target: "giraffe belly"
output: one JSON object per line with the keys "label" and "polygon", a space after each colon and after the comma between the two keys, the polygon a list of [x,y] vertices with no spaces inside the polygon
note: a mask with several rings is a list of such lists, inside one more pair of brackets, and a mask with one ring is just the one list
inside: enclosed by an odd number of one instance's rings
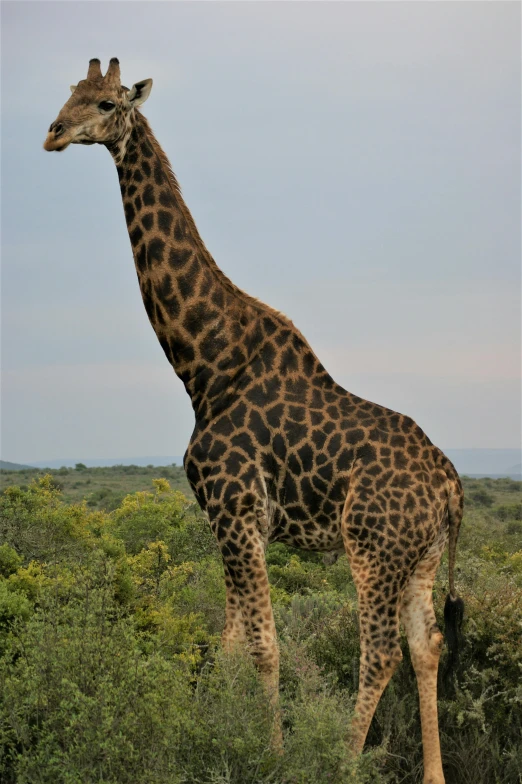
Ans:
{"label": "giraffe belly", "polygon": [[304,523],[300,521],[297,523],[284,518],[280,522],[270,535],[269,542],[280,542],[305,550],[321,552],[330,552],[344,549],[343,545],[340,522],[326,530],[317,525],[313,520],[308,521]]}
{"label": "giraffe belly", "polygon": [[[332,487],[328,487],[325,492],[312,491],[311,481],[305,480],[300,486],[298,496],[294,499],[289,488],[289,481],[284,482],[279,492],[275,493],[273,501],[269,501],[270,516],[269,527],[269,541],[283,542],[302,549],[326,552],[342,548],[341,520],[348,482],[347,477],[344,482],[344,491],[340,500],[331,500]],[[293,476],[290,482],[295,482]]]}

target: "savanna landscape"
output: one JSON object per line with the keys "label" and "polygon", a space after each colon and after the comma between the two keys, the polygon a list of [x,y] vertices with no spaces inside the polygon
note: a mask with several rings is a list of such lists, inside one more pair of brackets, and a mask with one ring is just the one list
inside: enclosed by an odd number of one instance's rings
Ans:
{"label": "savanna landscape", "polygon": [[[0,462],[0,784],[522,784],[522,478],[520,461],[520,3],[54,3],[2,3],[2,129],[7,151],[2,167],[2,455],[16,463]],[[436,442],[472,456],[461,462],[432,448],[417,420]],[[92,467],[109,457],[169,465]],[[461,487],[452,465],[465,467],[463,522]],[[449,544],[431,587],[447,524]],[[397,629],[400,612],[408,630],[419,689],[404,629]],[[174,463],[187,447],[185,469]],[[443,773],[436,730],[438,707]]]}
{"label": "savanna landscape", "polygon": [[[416,686],[405,640],[403,661],[380,702],[362,758],[350,760],[344,743],[356,695],[359,651],[356,595],[345,556],[328,566],[320,554],[300,552],[278,543],[268,546],[267,557],[281,656],[281,690],[285,751],[281,757],[270,746],[271,711],[249,657],[239,654],[225,656],[218,645],[224,619],[225,593],[221,559],[211,533],[192,498],[180,466],[87,468],[80,463],[74,468],[2,472],[0,516],[0,779],[7,784],[104,782],[112,784],[211,784],[414,783],[422,781],[422,754]],[[509,479],[464,479],[466,506],[458,547],[456,581],[466,606],[461,652],[454,676],[440,679],[439,706],[444,769],[449,784],[514,784],[521,781],[522,749],[521,625],[522,621],[522,483]],[[446,555],[433,590],[440,626],[447,584]]]}

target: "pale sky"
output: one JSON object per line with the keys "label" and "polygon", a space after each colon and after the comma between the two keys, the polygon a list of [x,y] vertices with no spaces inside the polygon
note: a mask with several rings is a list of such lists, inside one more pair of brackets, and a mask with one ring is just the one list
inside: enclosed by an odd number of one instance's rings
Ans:
{"label": "pale sky", "polygon": [[48,127],[69,95],[69,85],[85,77],[89,58],[119,57],[125,85],[152,76],[155,84],[144,111],[171,162],[203,238],[225,274],[245,290],[286,313],[302,331],[335,380],[350,391],[413,417],[441,448],[520,446],[520,3],[510,2],[312,2],[308,3],[222,2],[3,2],[2,11],[2,459],[19,462],[75,457],[93,458],[183,454],[194,424],[190,401],[157,342],[141,302],[114,164],[105,148],[73,146],[61,155],[45,153],[41,147]]}

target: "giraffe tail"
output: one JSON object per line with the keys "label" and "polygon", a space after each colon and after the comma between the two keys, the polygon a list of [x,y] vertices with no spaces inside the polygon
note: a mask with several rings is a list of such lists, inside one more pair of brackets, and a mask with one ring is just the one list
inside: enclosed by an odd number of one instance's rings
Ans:
{"label": "giraffe tail", "polygon": [[444,610],[445,634],[448,651],[448,655],[442,676],[445,683],[449,684],[459,659],[460,634],[464,613],[464,602],[456,593],[454,575],[457,542],[463,511],[463,492],[459,477],[452,465],[452,471],[450,477],[451,486],[448,508],[449,536],[449,592],[446,599]]}

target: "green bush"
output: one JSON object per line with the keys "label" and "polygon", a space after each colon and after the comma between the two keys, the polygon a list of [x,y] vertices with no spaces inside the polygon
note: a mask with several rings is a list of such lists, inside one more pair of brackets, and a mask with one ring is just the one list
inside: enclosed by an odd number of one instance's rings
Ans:
{"label": "green bush", "polygon": [[511,536],[512,535],[517,535],[522,536],[522,522],[515,521],[509,523],[506,527],[506,533]]}
{"label": "green bush", "polygon": [[141,655],[132,619],[118,616],[109,584],[94,586],[85,583],[65,604],[48,597],[37,612],[11,635],[6,653],[0,663],[0,774],[4,782],[87,782],[91,781],[132,782],[164,782],[175,769],[173,750],[180,742],[180,712],[189,705],[191,698],[190,674],[159,655]]}
{"label": "green bush", "polygon": [[188,505],[187,499],[178,491],[171,492],[169,484],[166,480],[155,480],[156,493],[139,492],[126,496],[121,505],[111,514],[112,530],[115,536],[123,541],[128,552],[135,554],[152,541],[168,541],[171,535],[182,523],[185,509]]}
{"label": "green bush", "polygon": [[[339,782],[348,780],[359,783],[368,780],[356,771],[369,763],[346,761],[344,738],[350,699],[330,693],[316,666],[300,677],[299,692],[285,712],[288,739],[286,755],[281,759],[271,748],[270,739],[273,715],[249,656],[226,657],[217,650],[198,676],[183,657],[164,656],[159,647],[143,649],[136,619],[122,614],[114,600],[110,564],[100,561],[79,577],[66,597],[50,593],[41,597],[41,605],[23,625],[19,619],[0,664],[0,776],[8,784],[108,781],[117,783],[226,782]],[[345,770],[351,770],[350,779],[345,778]]]}
{"label": "green bush", "polygon": [[511,520],[514,521],[522,521],[522,503],[516,503],[518,504],[501,505],[492,510],[498,519],[505,521]]}
{"label": "green bush", "polygon": [[81,558],[91,545],[89,528],[90,516],[84,504],[66,505],[61,501],[60,492],[50,476],[46,475],[38,480],[34,480],[26,491],[16,486],[7,488],[0,496],[0,540],[14,549],[27,562],[34,559],[50,562],[58,562],[73,558]]}
{"label": "green bush", "polygon": [[484,488],[480,488],[470,493],[470,497],[474,503],[484,506],[489,507],[494,503],[494,496]]}
{"label": "green bush", "polygon": [[[0,780],[9,784],[95,784],[146,784],[362,784],[366,782],[421,784],[422,749],[415,677],[404,638],[404,659],[380,701],[362,758],[352,761],[345,743],[358,683],[359,648],[356,594],[346,557],[327,567],[320,554],[302,554],[282,544],[271,545],[267,555],[281,656],[281,701],[286,754],[276,755],[269,744],[273,716],[249,656],[224,656],[219,645],[225,606],[223,567],[209,525],[185,497],[171,490],[165,479],[154,480],[155,492],[129,494],[113,513],[91,512],[85,504],[65,504],[55,484],[45,476],[25,488],[10,487],[0,498]],[[438,690],[443,761],[448,784],[519,784],[522,761],[522,711],[520,631],[522,627],[522,553],[517,537],[516,504],[503,504],[509,481],[464,480],[470,493],[488,491],[493,504],[467,507],[455,565],[457,587],[466,604],[461,653],[453,683]],[[441,628],[447,581],[446,556],[434,587],[435,610]]]}
{"label": "green bush", "polygon": [[277,565],[269,566],[268,570],[270,581],[272,585],[285,591],[290,594],[297,592],[306,593],[328,588],[327,574],[326,569],[323,565],[319,565],[315,563],[301,560],[298,555],[292,554],[286,564],[281,566]]}
{"label": "green bush", "polygon": [[23,562],[23,558],[11,547],[7,544],[2,544],[0,547],[0,576],[7,577],[16,572]]}
{"label": "green bush", "polygon": [[32,612],[32,605],[29,599],[24,595],[11,590],[8,583],[5,579],[0,578],[0,652],[5,646],[9,633],[16,621],[21,620],[27,620]]}

